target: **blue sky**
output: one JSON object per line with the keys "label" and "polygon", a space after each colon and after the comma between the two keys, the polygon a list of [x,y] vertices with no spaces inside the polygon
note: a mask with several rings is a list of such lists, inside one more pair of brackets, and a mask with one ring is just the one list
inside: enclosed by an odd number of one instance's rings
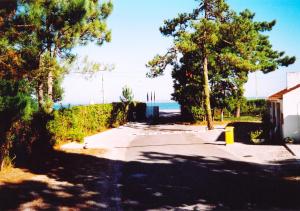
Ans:
{"label": "blue sky", "polygon": [[[191,11],[197,4],[194,0],[114,0],[114,10],[108,21],[108,25],[112,30],[112,42],[100,47],[91,44],[87,46],[75,48],[75,52],[81,57],[88,56],[89,59],[100,63],[115,64],[115,69],[110,72],[104,72],[89,80],[85,80],[82,76],[74,74],[68,75],[63,84],[65,90],[64,103],[89,103],[90,101],[101,102],[102,97],[101,92],[101,75],[103,75],[104,81],[104,97],[106,102],[118,101],[123,86],[127,85],[131,87],[136,100],[145,101],[147,92],[156,91],[156,96],[158,101],[169,101],[173,90],[173,83],[170,74],[170,69],[165,72],[165,75],[156,79],[148,79],[144,76],[148,70],[144,65],[158,53],[164,53],[172,44],[172,39],[164,37],[160,34],[159,29],[165,19],[169,19],[174,17],[179,13]],[[300,0],[227,0],[232,9],[239,11],[247,8],[256,13],[256,19],[269,21],[275,19],[277,20],[277,24],[272,32],[269,33],[271,41],[275,49],[284,51],[289,55],[295,55],[299,60],[295,64],[287,68],[282,68],[274,72],[267,74],[258,73],[250,75],[248,83],[245,85],[247,97],[264,97],[286,87],[286,71],[300,71],[300,25],[298,21],[300,20]]]}

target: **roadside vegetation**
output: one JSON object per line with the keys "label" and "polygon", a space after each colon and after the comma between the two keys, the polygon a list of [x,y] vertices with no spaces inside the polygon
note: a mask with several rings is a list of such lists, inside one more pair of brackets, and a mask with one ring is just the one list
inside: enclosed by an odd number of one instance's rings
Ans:
{"label": "roadside vegetation", "polygon": [[[0,1],[0,170],[19,161],[25,162],[29,157],[42,155],[50,151],[55,144],[67,141],[82,141],[84,136],[123,124],[129,119],[139,119],[146,105],[133,102],[133,95],[130,88],[124,86],[120,104],[81,106],[53,111],[54,103],[61,101],[63,97],[63,90],[61,84],[66,74],[76,68],[77,73],[90,74],[108,68],[87,60],[76,66],[78,59],[73,52],[74,48],[92,43],[101,46],[111,40],[111,31],[107,25],[107,20],[113,9],[112,1],[78,0],[42,0],[38,1],[22,0]],[[173,67],[172,75],[174,82],[173,99],[181,105],[182,113],[189,122],[205,121],[209,129],[213,129],[213,121],[258,120],[263,117],[265,101],[247,101],[244,97],[244,86],[251,72],[260,71],[267,73],[275,70],[282,66],[287,66],[295,62],[295,57],[286,56],[284,52],[274,50],[265,32],[271,31],[277,22],[255,21],[255,14],[248,10],[238,13],[230,9],[224,0],[202,0],[193,12],[180,15],[174,19],[166,20],[164,25],[160,28],[161,34],[174,38],[174,43],[165,55],[158,55],[146,65],[151,69],[147,76],[152,77],[160,76],[169,64]]]}
{"label": "roadside vegetation", "polygon": [[[248,122],[261,122],[263,118],[264,115],[268,112],[267,101],[264,99],[257,99],[255,100],[247,100],[242,104],[240,109],[241,109],[239,117],[238,118],[235,114],[235,110],[229,107],[222,110],[220,109],[214,109],[212,113],[214,122],[218,124],[220,123],[233,122],[239,121]],[[190,112],[182,111],[187,113],[184,113],[184,118],[187,120],[198,123],[202,122],[205,123],[206,117],[204,110],[200,108],[196,107],[192,107],[191,111]]]}
{"label": "roadside vegetation", "polygon": [[[18,161],[26,162],[26,158],[36,154],[42,155],[51,149],[52,143],[51,132],[47,129],[48,122],[54,119],[53,108],[54,103],[60,101],[63,96],[63,90],[61,86],[61,82],[76,60],[76,55],[71,51],[77,46],[83,46],[91,43],[95,43],[100,46],[111,39],[111,32],[108,28],[106,22],[113,9],[113,5],[110,1],[78,0],[44,0],[40,1],[13,0],[0,2],[0,125],[0,170]],[[87,72],[86,68],[82,68],[81,72]],[[89,70],[94,71],[95,67]]]}
{"label": "roadside vegetation", "polygon": [[144,116],[146,108],[146,104],[134,102],[126,104],[120,103],[105,104],[97,105],[79,106],[58,110],[54,112],[53,119],[48,122],[47,127],[52,136],[54,143],[60,145],[60,144],[72,141],[83,142],[84,137],[95,134],[101,132],[110,128],[117,127],[124,124],[129,120],[133,120],[133,115],[135,114],[135,120],[144,120]]}
{"label": "roadside vegetation", "polygon": [[[276,25],[276,21],[256,21],[255,14],[247,9],[238,13],[231,9],[225,0],[201,0],[196,8],[190,13],[186,13],[180,14],[173,19],[165,20],[164,25],[160,27],[160,31],[164,36],[173,38],[173,44],[164,55],[157,55],[146,65],[150,70],[147,77],[156,77],[162,75],[165,69],[170,65],[173,69],[172,74],[174,86],[173,100],[177,101],[181,106],[184,115],[191,119],[205,119],[209,130],[214,129],[213,122],[214,118],[220,118],[222,122],[226,113],[234,116],[239,119],[243,109],[250,109],[244,112],[249,116],[254,114],[251,107],[251,101],[246,101],[244,94],[244,86],[248,79],[249,74],[257,71],[261,71],[267,73],[274,71],[282,66],[288,66],[294,63],[296,58],[285,55],[285,52],[274,50],[267,34]],[[254,116],[261,115],[261,111],[257,111]]]}

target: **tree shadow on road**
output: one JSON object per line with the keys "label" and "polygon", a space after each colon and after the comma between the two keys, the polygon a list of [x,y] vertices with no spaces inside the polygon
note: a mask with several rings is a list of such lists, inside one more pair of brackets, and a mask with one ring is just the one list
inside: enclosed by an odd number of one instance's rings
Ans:
{"label": "tree shadow on road", "polygon": [[[260,166],[216,157],[189,156],[152,152],[143,152],[141,160],[131,162],[115,161],[94,156],[61,152],[57,152],[46,162],[37,162],[31,167],[27,167],[27,171],[41,175],[46,175],[49,179],[41,180],[35,178],[17,183],[7,183],[0,186],[0,210],[14,209],[24,209],[31,202],[30,209],[47,209],[51,210],[60,208],[71,209],[104,210],[117,208],[116,204],[120,204],[124,210],[134,210],[157,209],[191,206],[197,209],[196,204],[202,204],[212,209],[300,209],[299,197],[300,191],[300,181],[292,178],[299,178],[300,174],[299,169],[289,160],[279,163]],[[115,180],[113,174],[117,173],[112,170],[116,166],[122,166],[123,174],[120,180]],[[275,165],[284,167],[286,171],[276,170],[274,174]],[[118,189],[123,199],[119,198]]]}
{"label": "tree shadow on road", "polygon": [[[194,206],[193,209],[198,209],[202,210],[204,205],[210,209],[288,209],[300,209],[300,204],[298,198],[300,191],[300,183],[296,180],[289,180],[289,178],[300,176],[299,168],[298,168],[290,163],[290,168],[295,171],[284,172],[277,171],[277,175],[274,175],[274,165],[258,166],[252,165],[248,163],[235,161],[214,157],[188,156],[165,154],[154,152],[146,152],[142,155],[144,159],[139,162],[132,162],[126,163],[124,169],[125,175],[122,180],[123,204],[125,210],[166,209],[170,209],[176,207]],[[286,161],[278,165],[286,166],[290,161]],[[157,163],[143,163],[149,161]],[[197,207],[197,204],[202,204],[202,206]]]}
{"label": "tree shadow on road", "polygon": [[51,210],[60,208],[71,209],[103,209],[109,207],[109,205],[101,202],[105,201],[105,186],[108,180],[107,176],[109,171],[109,164],[108,160],[102,159],[94,156],[56,151],[49,155],[47,155],[47,159],[36,159],[32,161],[31,165],[23,168],[27,168],[26,170],[38,175],[33,178],[17,183],[7,183],[1,186],[0,187],[0,210],[13,209],[25,209],[29,207],[30,209],[49,209]]}

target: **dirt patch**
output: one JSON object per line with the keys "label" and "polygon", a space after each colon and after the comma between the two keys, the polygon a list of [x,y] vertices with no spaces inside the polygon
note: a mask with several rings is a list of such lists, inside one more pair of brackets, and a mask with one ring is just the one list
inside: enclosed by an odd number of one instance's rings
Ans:
{"label": "dirt patch", "polygon": [[0,172],[0,185],[1,185],[5,183],[19,183],[25,180],[28,180],[35,176],[37,176],[36,175],[32,173],[25,169],[15,168],[9,168]]}
{"label": "dirt patch", "polygon": [[[23,181],[32,179],[34,177],[38,175],[31,172],[27,169],[21,168],[17,168],[9,167],[11,168],[4,169],[4,170],[0,172],[0,185],[4,184],[5,183],[18,183]],[[62,152],[69,153],[86,155],[97,156],[101,156],[107,152],[107,150],[105,149],[59,149],[55,150],[58,152]]]}
{"label": "dirt patch", "polygon": [[98,149],[88,148],[86,149],[60,149],[59,151],[70,153],[81,154],[86,155],[101,156],[107,152],[107,150],[105,149]]}
{"label": "dirt patch", "polygon": [[45,158],[38,159],[34,159],[30,165],[20,168],[10,168],[0,173],[0,210],[22,210],[26,209],[30,210],[49,209],[59,210],[63,209],[68,210],[93,209],[96,210],[106,208],[103,197],[104,186],[107,182],[109,162],[101,157],[106,151],[102,149],[69,149],[67,150],[56,150]]}

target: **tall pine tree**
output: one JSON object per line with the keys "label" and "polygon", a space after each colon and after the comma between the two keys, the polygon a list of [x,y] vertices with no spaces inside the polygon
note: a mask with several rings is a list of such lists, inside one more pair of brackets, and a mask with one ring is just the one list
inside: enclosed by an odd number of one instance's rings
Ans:
{"label": "tall pine tree", "polygon": [[[232,95],[235,91],[237,108],[243,96],[243,86],[247,79],[248,73],[260,70],[264,72],[269,72],[275,70],[280,66],[287,66],[295,62],[295,57],[284,56],[284,52],[280,52],[273,50],[267,36],[261,32],[270,31],[275,24],[275,21],[269,22],[254,22],[254,15],[248,9],[238,14],[231,10],[224,0],[202,0],[197,8],[191,14],[181,14],[176,18],[171,20],[165,21],[165,25],[161,29],[162,34],[174,37],[174,43],[173,50],[162,56],[157,56],[146,65],[151,69],[149,76],[154,77],[161,74],[168,64],[172,65],[177,69],[185,66],[179,63],[177,57],[188,57],[195,64],[191,68],[197,67],[201,77],[200,84],[198,84],[199,92],[203,93],[203,100],[206,116],[208,129],[213,129],[211,109],[211,96],[210,92],[219,85],[218,90],[231,88]],[[220,94],[214,93],[213,97],[218,96],[218,104],[225,104],[219,100],[226,97],[226,92],[220,92]]]}

